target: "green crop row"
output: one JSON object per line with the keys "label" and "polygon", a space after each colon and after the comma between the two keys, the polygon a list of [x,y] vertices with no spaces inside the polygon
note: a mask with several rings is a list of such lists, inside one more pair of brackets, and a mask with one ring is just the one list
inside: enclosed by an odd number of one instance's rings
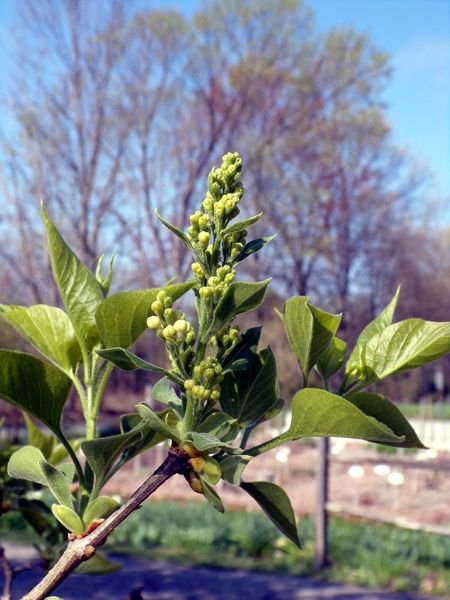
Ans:
{"label": "green crop row", "polygon": [[[150,557],[161,557],[186,563],[275,571],[299,575],[306,575],[375,587],[384,587],[396,590],[443,594],[450,588],[450,538],[442,536],[371,523],[359,523],[336,518],[332,518],[330,530],[330,568],[320,573],[314,573],[313,560],[314,525],[311,518],[304,517],[298,525],[304,546],[300,551],[290,542],[281,537],[275,527],[260,513],[237,511],[227,511],[223,516],[202,503],[178,504],[170,502],[155,502],[146,504],[121,525],[110,538],[109,545],[116,551],[137,551]],[[12,517],[0,519],[0,533],[14,529],[15,533],[25,529],[17,519]]]}

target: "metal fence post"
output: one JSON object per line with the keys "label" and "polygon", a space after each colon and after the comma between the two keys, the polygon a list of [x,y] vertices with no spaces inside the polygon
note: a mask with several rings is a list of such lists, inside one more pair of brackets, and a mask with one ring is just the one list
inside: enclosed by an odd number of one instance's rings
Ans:
{"label": "metal fence post", "polygon": [[329,479],[329,438],[325,437],[318,440],[318,452],[316,482],[317,492],[317,504],[315,524],[315,568],[321,569],[329,565],[328,552],[328,514],[327,510]]}

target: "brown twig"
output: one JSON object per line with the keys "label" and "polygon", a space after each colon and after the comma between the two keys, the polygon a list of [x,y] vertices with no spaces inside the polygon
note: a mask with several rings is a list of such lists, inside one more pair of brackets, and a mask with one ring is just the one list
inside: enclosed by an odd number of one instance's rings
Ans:
{"label": "brown twig", "polygon": [[4,576],[4,583],[2,595],[0,600],[10,600],[11,596],[11,589],[14,576],[14,570],[9,562],[6,557],[4,549],[0,544],[0,567],[3,572]]}
{"label": "brown twig", "polygon": [[87,536],[69,542],[61,558],[36,587],[23,597],[22,600],[44,600],[78,565],[92,557],[96,553],[96,548],[102,545],[113,530],[135,510],[166,481],[174,475],[186,471],[189,456],[179,448],[169,449],[169,454],[160,466],[132,495],[129,500],[111,515],[97,528]]}

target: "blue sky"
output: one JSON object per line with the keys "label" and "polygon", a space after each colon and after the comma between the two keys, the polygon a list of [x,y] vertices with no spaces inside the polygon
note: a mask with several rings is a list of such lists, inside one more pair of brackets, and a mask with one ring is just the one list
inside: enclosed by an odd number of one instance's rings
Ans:
{"label": "blue sky", "polygon": [[[394,73],[390,84],[384,96],[387,106],[389,120],[393,129],[394,141],[431,168],[436,178],[436,191],[442,195],[450,195],[450,0],[310,0],[306,3],[315,10],[317,27],[322,30],[342,25],[348,25],[360,31],[367,33],[378,47],[390,54]],[[8,33],[15,7],[20,0],[0,0],[0,37],[3,47],[0,56],[0,86],[9,67],[4,52],[8,45]],[[144,6],[171,6],[189,14],[202,3],[195,0],[137,0],[137,4]]]}

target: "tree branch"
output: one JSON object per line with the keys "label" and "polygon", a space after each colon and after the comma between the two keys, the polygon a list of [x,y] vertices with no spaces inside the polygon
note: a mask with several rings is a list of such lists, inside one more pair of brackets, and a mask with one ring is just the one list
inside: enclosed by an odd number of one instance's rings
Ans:
{"label": "tree branch", "polygon": [[169,450],[169,454],[160,466],[132,495],[127,502],[106,519],[101,525],[88,535],[80,539],[76,539],[69,542],[66,549],[60,559],[39,584],[29,593],[23,596],[22,600],[44,600],[78,565],[92,557],[95,553],[97,548],[102,545],[113,530],[135,510],[166,481],[175,474],[182,473],[186,470],[189,457],[181,448],[174,448]]}
{"label": "tree branch", "polygon": [[4,578],[4,584],[2,593],[1,600],[10,600],[11,596],[11,589],[14,576],[14,571],[11,565],[7,559],[5,555],[4,549],[0,544],[0,567],[3,572]]}

